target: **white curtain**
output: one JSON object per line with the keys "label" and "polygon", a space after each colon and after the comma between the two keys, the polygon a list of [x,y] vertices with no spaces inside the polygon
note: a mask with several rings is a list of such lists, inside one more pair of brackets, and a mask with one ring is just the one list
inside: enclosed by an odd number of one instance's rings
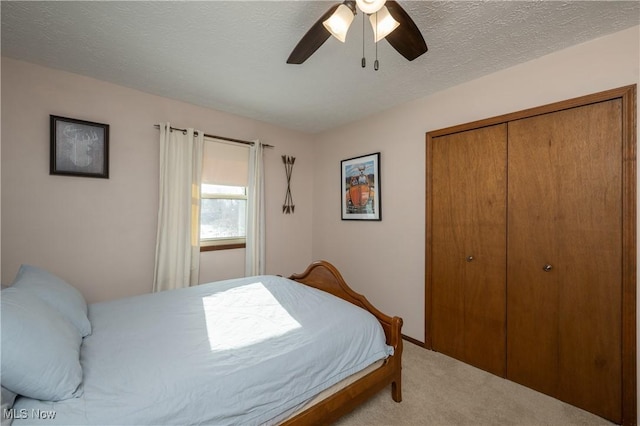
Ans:
{"label": "white curtain", "polygon": [[264,196],[264,177],[263,154],[263,146],[258,140],[250,147],[249,158],[249,173],[247,218],[246,253],[246,259],[245,276],[251,276],[265,274],[265,219]]}
{"label": "white curtain", "polygon": [[160,127],[160,176],[158,221],[153,292],[198,285],[199,269],[200,187],[204,140],[203,131],[196,132],[191,128],[184,132],[176,130],[171,132],[169,123],[162,123]]}

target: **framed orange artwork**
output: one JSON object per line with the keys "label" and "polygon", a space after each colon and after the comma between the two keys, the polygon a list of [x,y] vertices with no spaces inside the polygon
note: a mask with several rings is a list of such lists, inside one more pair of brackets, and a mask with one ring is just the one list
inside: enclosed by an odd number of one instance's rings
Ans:
{"label": "framed orange artwork", "polygon": [[380,152],[367,155],[353,158],[341,161],[341,191],[342,195],[341,208],[341,215],[342,220],[368,220],[381,221],[380,164]]}

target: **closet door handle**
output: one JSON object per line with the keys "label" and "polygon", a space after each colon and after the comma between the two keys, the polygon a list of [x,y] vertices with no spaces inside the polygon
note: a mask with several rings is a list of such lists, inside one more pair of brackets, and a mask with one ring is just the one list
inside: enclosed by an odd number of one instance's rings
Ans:
{"label": "closet door handle", "polygon": [[467,262],[470,262],[474,260],[474,257],[472,256],[467,256],[466,259]]}
{"label": "closet door handle", "polygon": [[543,271],[547,272],[552,271],[550,270],[554,267],[550,264],[545,264],[542,269],[543,269]]}

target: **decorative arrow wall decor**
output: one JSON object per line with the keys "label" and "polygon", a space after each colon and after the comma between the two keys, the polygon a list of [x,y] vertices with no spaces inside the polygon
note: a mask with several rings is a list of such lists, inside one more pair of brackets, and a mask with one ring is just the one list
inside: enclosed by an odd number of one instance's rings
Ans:
{"label": "decorative arrow wall decor", "polygon": [[295,207],[293,203],[290,185],[291,178],[293,166],[295,162],[295,157],[282,155],[282,159],[284,164],[287,181],[287,189],[283,206],[283,213],[287,214],[294,213]]}

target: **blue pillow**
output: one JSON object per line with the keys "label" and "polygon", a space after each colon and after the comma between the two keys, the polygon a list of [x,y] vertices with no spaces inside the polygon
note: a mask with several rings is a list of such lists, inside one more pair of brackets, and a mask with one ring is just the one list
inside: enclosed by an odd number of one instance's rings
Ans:
{"label": "blue pillow", "polygon": [[87,305],[85,300],[79,291],[67,282],[44,270],[30,265],[22,265],[19,270],[12,286],[32,292],[43,301],[58,311],[65,317],[76,327],[83,337],[91,334],[91,325],[87,315]]}
{"label": "blue pillow", "polygon": [[17,394],[41,400],[58,401],[81,395],[82,369],[79,358],[82,338],[73,325],[58,312],[30,292],[17,288],[7,288],[0,293],[1,305],[1,374],[2,386]]}

